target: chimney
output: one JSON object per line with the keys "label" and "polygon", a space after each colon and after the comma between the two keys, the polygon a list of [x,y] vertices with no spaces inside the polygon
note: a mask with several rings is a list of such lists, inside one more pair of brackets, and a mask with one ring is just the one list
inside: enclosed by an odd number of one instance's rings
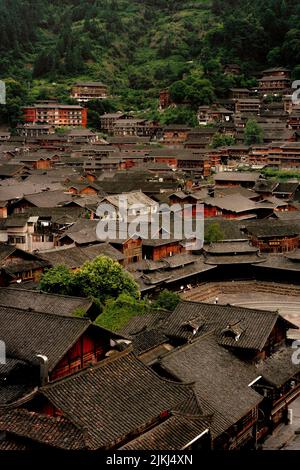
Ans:
{"label": "chimney", "polygon": [[40,385],[42,386],[46,385],[49,381],[49,362],[47,356],[41,354],[37,354],[36,356],[38,359],[40,363]]}

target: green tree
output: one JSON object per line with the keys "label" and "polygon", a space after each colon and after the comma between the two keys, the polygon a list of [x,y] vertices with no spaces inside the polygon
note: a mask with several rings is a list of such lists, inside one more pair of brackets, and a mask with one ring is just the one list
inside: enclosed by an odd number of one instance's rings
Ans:
{"label": "green tree", "polygon": [[180,301],[180,295],[175,292],[170,291],[166,289],[164,289],[164,290],[160,292],[156,301],[153,306],[156,308],[165,309],[171,311],[173,311],[176,307]]}
{"label": "green tree", "polygon": [[187,94],[188,91],[187,86],[183,80],[179,81],[177,81],[171,85],[169,90],[171,99],[175,103],[182,103],[185,101]]}
{"label": "green tree", "polygon": [[170,108],[166,109],[162,115],[160,116],[160,120],[162,124],[166,125],[173,124],[178,124],[187,125],[195,128],[198,124],[195,112],[187,107],[182,106],[178,106],[175,108]]}
{"label": "green tree", "polygon": [[107,299],[105,305],[101,314],[96,318],[95,323],[97,325],[110,330],[115,331],[119,330],[126,325],[133,316],[145,314],[148,310],[148,305],[147,301],[138,299],[127,293],[122,293],[115,299]]}
{"label": "green tree", "polygon": [[76,290],[74,279],[74,275],[66,266],[62,265],[58,265],[46,271],[43,275],[40,281],[40,287],[42,291],[51,293],[55,294],[68,295],[73,295]]}
{"label": "green tree", "polygon": [[42,277],[40,282],[40,286],[43,291],[59,294],[80,296],[97,299],[103,305],[108,298],[116,298],[122,293],[126,293],[134,298],[138,299],[140,295],[138,286],[131,275],[117,262],[106,256],[99,256],[93,260],[85,263],[78,271],[72,272],[65,266],[57,266],[48,270]]}
{"label": "green tree", "polygon": [[106,99],[104,100],[92,100],[87,103],[88,113],[88,127],[90,127],[94,129],[100,129],[100,116],[103,114],[111,112],[115,112],[117,109],[117,107],[113,100]]}
{"label": "green tree", "polygon": [[5,80],[6,88],[6,105],[0,105],[0,123],[8,123],[12,128],[22,121],[23,114],[22,111],[22,106],[28,99],[28,90],[24,84],[19,81],[10,78]]}
{"label": "green tree", "polygon": [[221,228],[219,223],[215,222],[214,222],[205,227],[205,232],[204,236],[206,244],[207,243],[214,243],[222,241],[224,238],[224,234]]}
{"label": "green tree", "polygon": [[231,136],[218,133],[215,133],[212,139],[212,141],[210,145],[212,148],[216,148],[224,146],[230,146],[235,144],[235,140],[234,137]]}
{"label": "green tree", "polygon": [[259,144],[263,143],[263,130],[261,126],[253,119],[249,119],[245,127],[244,134],[244,141],[246,145]]}
{"label": "green tree", "polygon": [[79,293],[83,296],[99,298],[103,304],[107,298],[116,298],[122,293],[126,293],[134,298],[138,299],[140,295],[138,286],[131,275],[117,262],[106,256],[99,256],[93,260],[85,263],[80,270],[74,273],[75,283]]}

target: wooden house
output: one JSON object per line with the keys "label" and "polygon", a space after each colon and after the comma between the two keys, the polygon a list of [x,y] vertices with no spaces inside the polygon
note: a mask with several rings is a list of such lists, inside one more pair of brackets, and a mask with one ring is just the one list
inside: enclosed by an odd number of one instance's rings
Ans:
{"label": "wooden house", "polygon": [[77,82],[72,86],[71,93],[70,97],[80,103],[85,103],[91,100],[100,100],[108,98],[108,87],[104,84],[100,82]]}
{"label": "wooden house", "polygon": [[163,129],[163,141],[164,145],[165,145],[172,148],[182,148],[185,141],[187,140],[188,134],[190,132],[190,128],[186,126],[182,125],[169,125]]}
{"label": "wooden house", "polygon": [[34,254],[26,252],[14,246],[5,244],[0,244],[0,285],[5,286],[29,282],[38,282],[44,270],[50,266],[49,262],[46,261]]}
{"label": "wooden house", "polygon": [[270,220],[269,218],[268,223],[262,221],[257,223],[247,224],[245,229],[249,236],[253,245],[259,248],[261,252],[272,253],[282,253],[295,250],[299,245],[299,228],[291,222],[292,223],[285,223],[279,220]]}

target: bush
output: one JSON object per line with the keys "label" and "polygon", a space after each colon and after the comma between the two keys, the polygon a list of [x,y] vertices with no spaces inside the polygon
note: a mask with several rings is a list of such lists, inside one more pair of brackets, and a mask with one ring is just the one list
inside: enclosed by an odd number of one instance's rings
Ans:
{"label": "bush", "polygon": [[148,310],[148,305],[147,301],[138,299],[132,296],[127,293],[122,293],[115,299],[108,299],[105,304],[104,308],[101,314],[96,318],[95,323],[97,325],[110,330],[115,331],[119,330],[124,327],[133,316],[145,314]]}

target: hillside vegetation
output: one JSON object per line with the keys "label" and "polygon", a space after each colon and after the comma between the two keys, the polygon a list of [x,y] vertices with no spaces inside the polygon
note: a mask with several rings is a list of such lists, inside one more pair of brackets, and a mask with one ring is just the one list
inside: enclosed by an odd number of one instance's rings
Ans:
{"label": "hillside vegetation", "polygon": [[[77,79],[99,80],[108,84],[114,100],[104,105],[108,109],[120,108],[145,111],[155,116],[159,88],[171,86],[172,93],[184,102],[187,98],[192,107],[211,102],[217,96],[224,97],[231,86],[249,86],[254,84],[257,73],[268,66],[288,66],[293,70],[293,78],[300,78],[300,3],[287,0],[83,0],[0,0],[0,79],[7,79],[10,96],[16,100],[8,105],[13,107],[12,121],[18,119],[17,109],[20,103],[41,99],[56,97],[67,100],[69,87]],[[223,65],[227,63],[237,63],[242,67],[242,74],[238,77],[223,75]],[[2,119],[7,118],[9,113],[2,109]]]}

